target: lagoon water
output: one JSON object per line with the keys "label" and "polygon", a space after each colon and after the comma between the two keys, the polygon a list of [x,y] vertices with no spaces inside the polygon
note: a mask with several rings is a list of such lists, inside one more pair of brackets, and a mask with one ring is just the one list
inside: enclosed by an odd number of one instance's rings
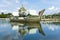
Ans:
{"label": "lagoon water", "polygon": [[9,22],[9,20],[4,19],[0,19],[0,40],[60,40],[60,23],[48,23],[40,22],[40,24],[36,23],[31,24],[33,23],[15,23],[11,22],[13,23]]}

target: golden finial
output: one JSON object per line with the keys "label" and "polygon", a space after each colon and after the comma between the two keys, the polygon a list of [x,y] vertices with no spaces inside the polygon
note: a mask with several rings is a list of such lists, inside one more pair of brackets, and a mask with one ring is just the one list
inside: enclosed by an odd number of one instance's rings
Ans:
{"label": "golden finial", "polygon": [[22,7],[24,7],[24,4],[22,4]]}

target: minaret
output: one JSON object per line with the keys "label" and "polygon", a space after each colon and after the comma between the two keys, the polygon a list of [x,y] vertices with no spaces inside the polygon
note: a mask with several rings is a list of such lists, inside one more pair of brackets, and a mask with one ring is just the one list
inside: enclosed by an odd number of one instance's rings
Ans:
{"label": "minaret", "polygon": [[24,7],[24,4],[22,4],[21,7]]}

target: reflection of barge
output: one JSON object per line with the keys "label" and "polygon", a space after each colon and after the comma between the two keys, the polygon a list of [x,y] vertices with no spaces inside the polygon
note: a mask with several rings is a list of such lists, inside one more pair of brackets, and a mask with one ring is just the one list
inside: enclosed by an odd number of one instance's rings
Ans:
{"label": "reflection of barge", "polygon": [[44,9],[39,12],[39,16],[35,17],[30,17],[32,16],[27,17],[17,18],[10,19],[11,22],[40,22],[42,14],[44,13],[45,9]]}
{"label": "reflection of barge", "polygon": [[[19,23],[15,23],[11,22],[12,27],[13,29],[17,29],[18,30],[20,34],[24,35],[26,33],[30,33],[28,32],[32,29],[36,29],[37,28],[39,32],[40,33],[45,36],[45,34],[41,26],[41,24],[37,23],[21,23],[23,24]],[[33,32],[33,31],[32,30],[32,32]]]}

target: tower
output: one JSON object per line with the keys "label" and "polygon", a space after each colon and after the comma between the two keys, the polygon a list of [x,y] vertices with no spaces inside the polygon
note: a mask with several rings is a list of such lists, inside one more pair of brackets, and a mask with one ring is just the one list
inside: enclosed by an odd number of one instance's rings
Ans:
{"label": "tower", "polygon": [[26,13],[24,13],[28,10],[25,9],[23,3],[21,7],[18,11],[19,13],[19,17],[24,17]]}

